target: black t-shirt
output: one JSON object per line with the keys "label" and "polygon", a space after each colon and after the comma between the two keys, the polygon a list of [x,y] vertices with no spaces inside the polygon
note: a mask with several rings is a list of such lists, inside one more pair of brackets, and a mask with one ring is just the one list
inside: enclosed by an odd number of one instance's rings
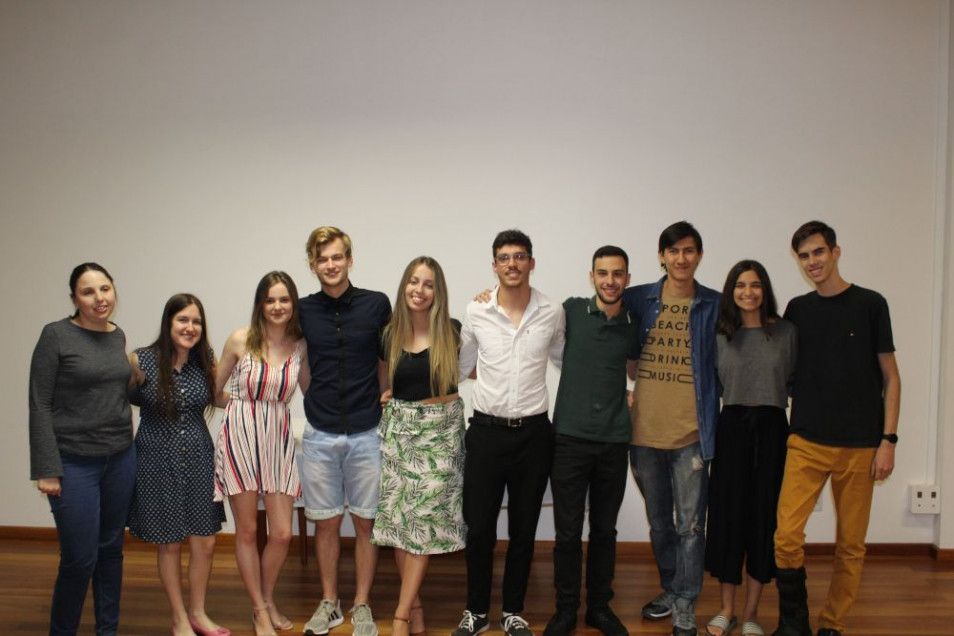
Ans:
{"label": "black t-shirt", "polygon": [[884,424],[883,379],[877,354],[893,352],[894,348],[889,312],[885,299],[876,292],[853,285],[836,296],[824,297],[815,292],[791,299],[783,317],[796,325],[798,332],[797,362],[794,381],[791,418],[791,431],[813,442],[839,447],[876,447],[880,444]]}

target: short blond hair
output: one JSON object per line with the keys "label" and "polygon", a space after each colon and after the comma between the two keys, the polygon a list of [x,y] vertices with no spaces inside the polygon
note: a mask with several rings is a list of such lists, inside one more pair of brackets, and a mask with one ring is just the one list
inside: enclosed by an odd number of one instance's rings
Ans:
{"label": "short blond hair", "polygon": [[352,243],[349,235],[336,227],[330,226],[322,226],[312,231],[306,243],[306,252],[310,268],[314,271],[322,247],[327,244],[337,239],[341,239],[345,247],[345,254],[348,259],[352,258]]}

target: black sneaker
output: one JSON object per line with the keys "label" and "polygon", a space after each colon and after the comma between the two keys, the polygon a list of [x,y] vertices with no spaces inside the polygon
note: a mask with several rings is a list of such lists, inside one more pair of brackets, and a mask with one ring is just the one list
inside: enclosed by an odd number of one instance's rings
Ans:
{"label": "black sneaker", "polygon": [[509,636],[534,636],[532,630],[530,630],[528,622],[518,614],[514,613],[506,616],[501,620],[501,626],[504,632]]}
{"label": "black sneaker", "polygon": [[649,620],[660,620],[672,614],[672,608],[675,598],[670,592],[663,592],[645,605],[643,607],[641,612],[643,617]]}
{"label": "black sneaker", "polygon": [[475,636],[489,630],[489,622],[486,616],[481,616],[473,613],[466,609],[463,613],[463,617],[457,629],[452,632],[450,636]]}
{"label": "black sneaker", "polygon": [[818,636],[842,636],[841,632],[838,630],[830,628],[820,628],[817,633]]}
{"label": "black sneaker", "polygon": [[543,636],[568,636],[575,630],[577,623],[577,616],[575,612],[563,611],[557,611],[550,619],[544,631]]}
{"label": "black sneaker", "polygon": [[585,624],[601,632],[605,636],[629,636],[629,632],[612,610],[608,607],[592,608],[588,609],[585,615]]}

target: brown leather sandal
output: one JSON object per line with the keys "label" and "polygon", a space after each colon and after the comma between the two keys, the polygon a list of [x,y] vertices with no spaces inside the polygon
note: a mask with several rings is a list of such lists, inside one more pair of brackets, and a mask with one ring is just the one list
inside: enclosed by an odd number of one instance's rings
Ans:
{"label": "brown leather sandal", "polygon": [[[415,611],[419,613],[421,618],[421,622],[423,625],[423,609],[422,605],[418,605],[411,607],[410,612],[411,619],[413,619]],[[409,632],[409,636],[426,636],[426,630],[422,629],[421,631],[415,632]]]}
{"label": "brown leather sandal", "polygon": [[400,617],[395,615],[393,619],[392,631],[392,635],[397,634],[398,630],[394,628],[403,623],[407,625],[409,631],[410,618]]}

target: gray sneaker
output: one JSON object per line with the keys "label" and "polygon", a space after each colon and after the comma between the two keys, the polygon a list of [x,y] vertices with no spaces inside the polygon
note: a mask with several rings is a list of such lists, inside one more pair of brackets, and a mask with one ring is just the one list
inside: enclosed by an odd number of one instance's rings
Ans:
{"label": "gray sneaker", "polygon": [[366,604],[358,604],[350,609],[351,618],[351,622],[354,627],[353,636],[378,636],[378,629],[371,612],[370,607]]}
{"label": "gray sneaker", "polygon": [[676,598],[672,608],[673,625],[672,632],[672,636],[697,636],[697,630],[695,621],[694,608],[693,604],[690,600],[683,598]]}
{"label": "gray sneaker", "polygon": [[343,621],[343,615],[340,606],[340,601],[334,601],[327,599],[323,599],[309,621],[305,624],[304,631],[305,636],[323,636],[327,634],[331,628],[341,625]]}
{"label": "gray sneaker", "polygon": [[673,594],[669,592],[663,592],[642,607],[641,613],[643,617],[649,620],[660,620],[672,614],[672,608],[675,598]]}

